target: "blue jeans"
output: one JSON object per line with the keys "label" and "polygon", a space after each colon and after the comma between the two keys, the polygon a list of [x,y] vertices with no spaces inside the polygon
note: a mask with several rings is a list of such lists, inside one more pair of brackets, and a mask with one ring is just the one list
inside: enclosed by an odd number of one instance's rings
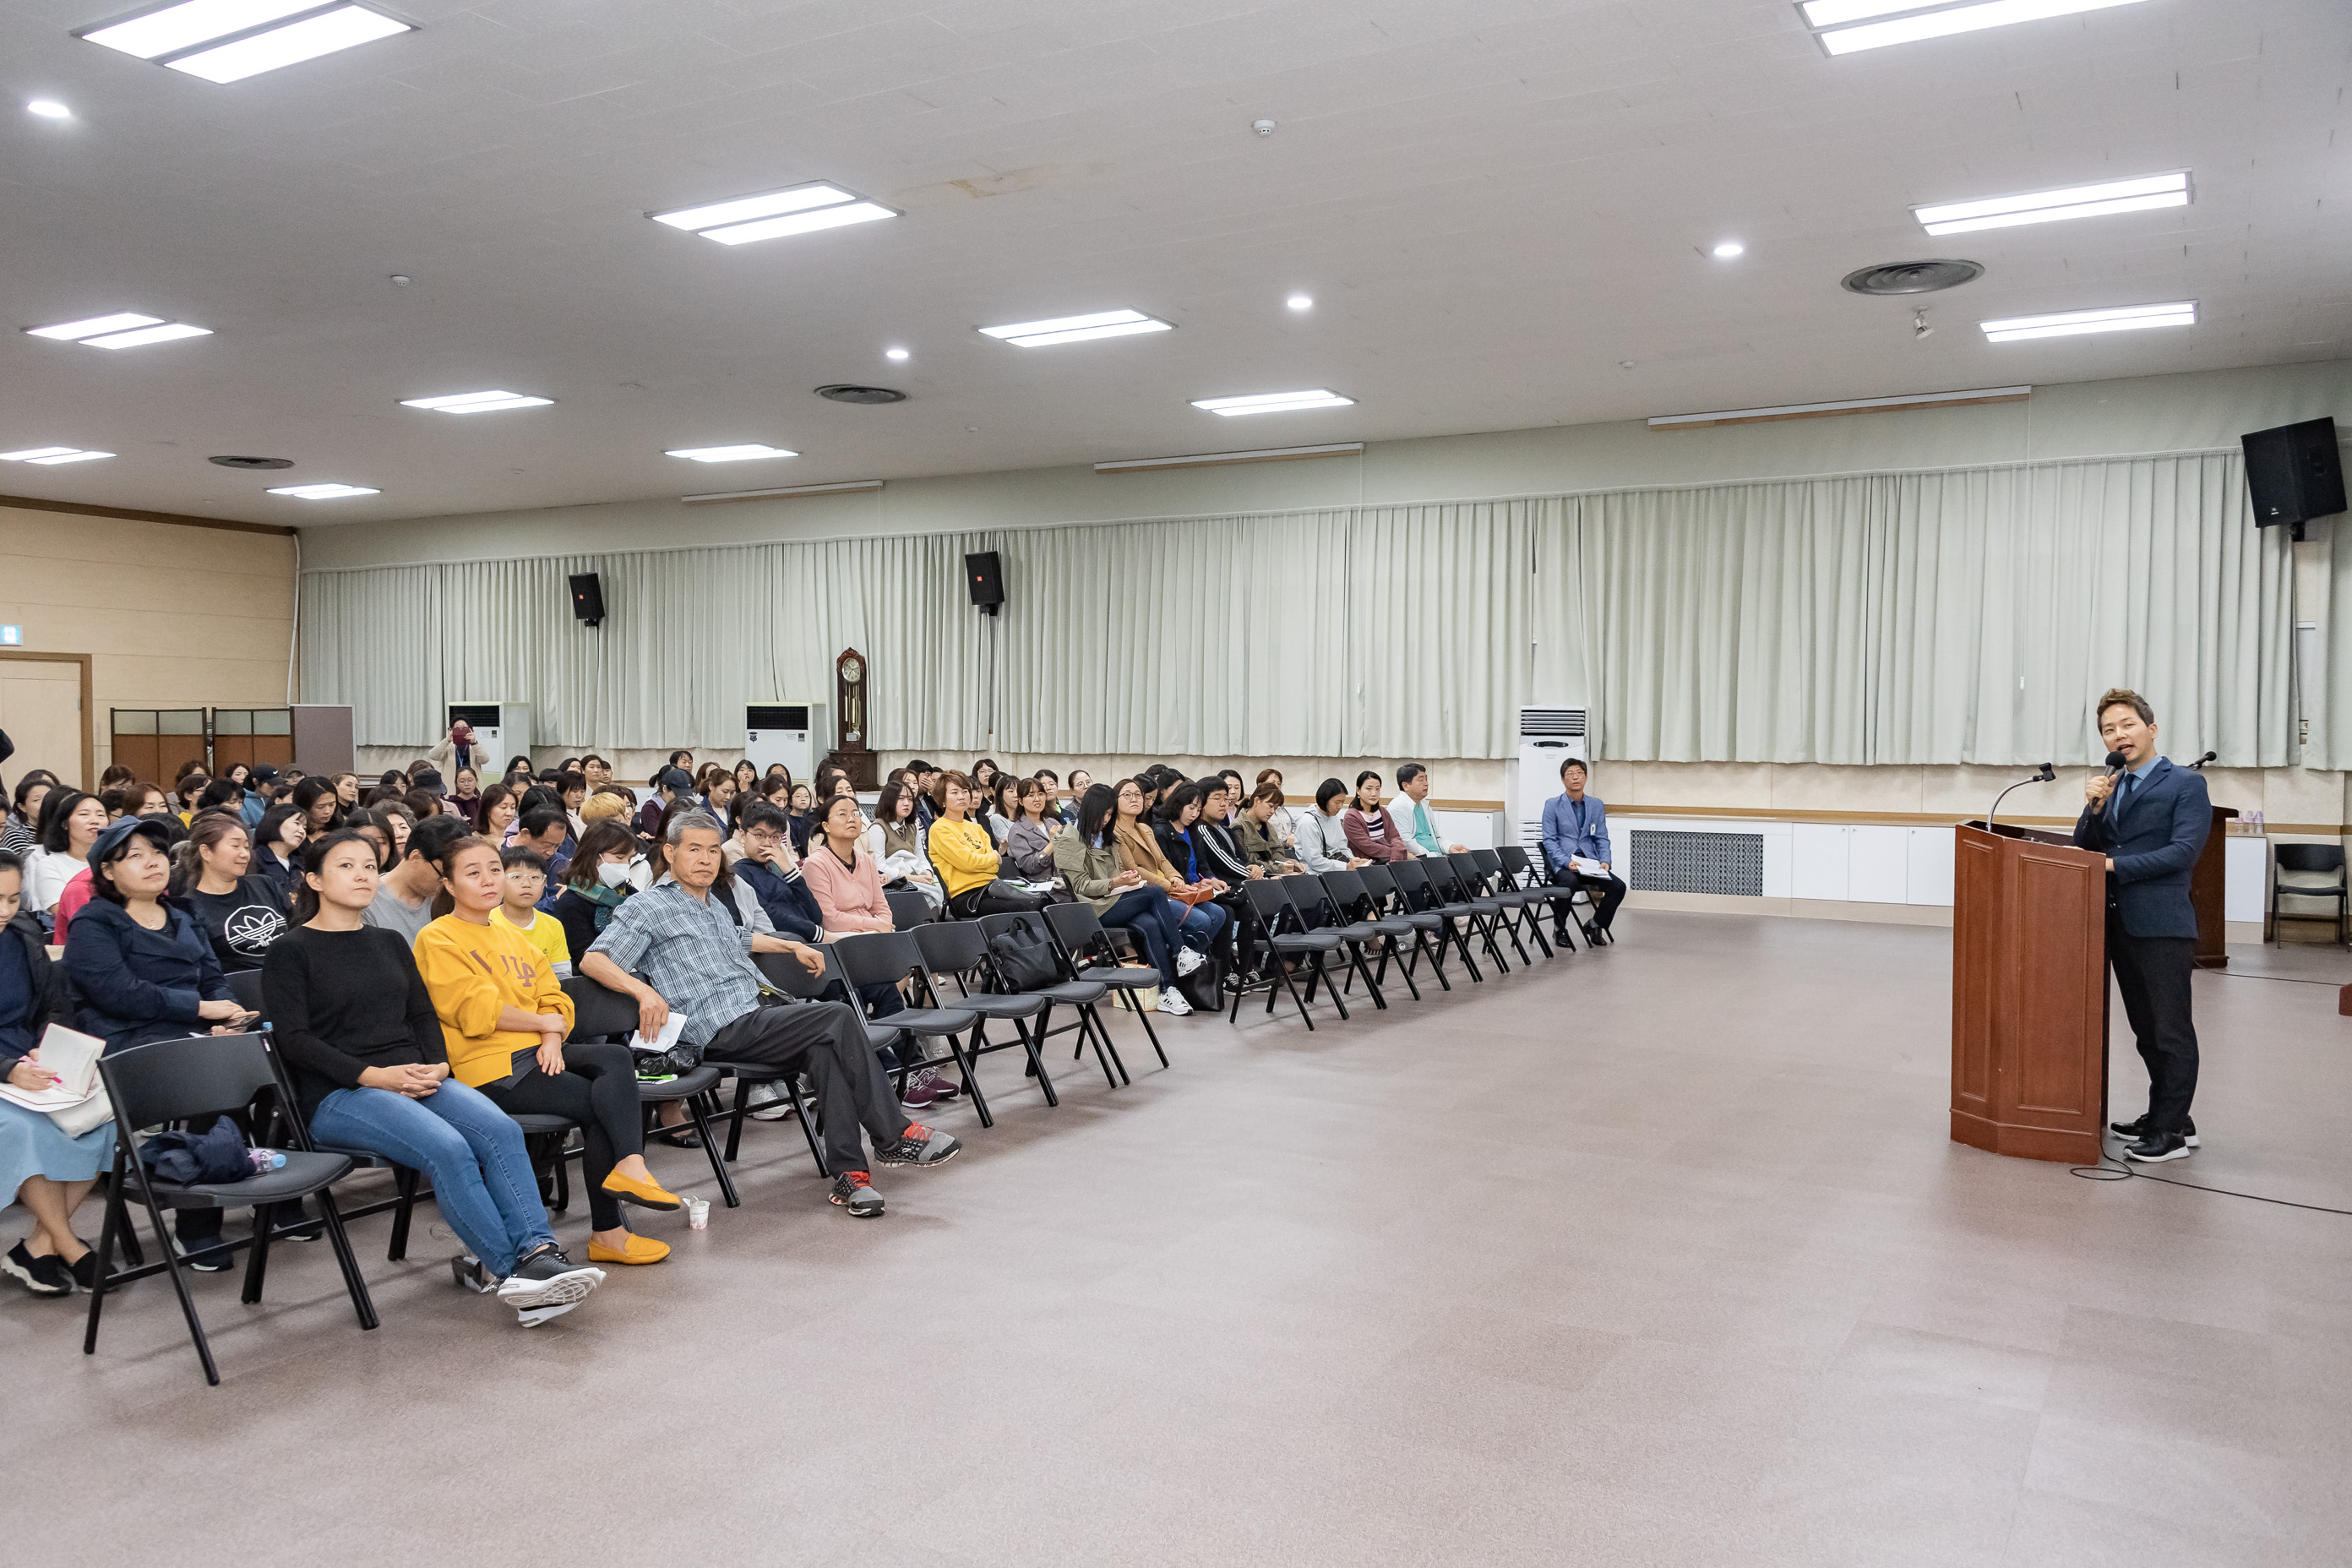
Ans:
{"label": "blue jeans", "polygon": [[319,1144],[367,1150],[429,1174],[438,1207],[460,1238],[490,1272],[506,1277],[520,1255],[553,1239],[519,1125],[479,1091],[451,1078],[421,1100],[371,1087],[339,1089],[327,1095],[310,1119],[310,1131]]}
{"label": "blue jeans", "polygon": [[1169,986],[1177,983],[1173,954],[1181,944],[1205,951],[1226,918],[1224,910],[1213,904],[1202,904],[1189,910],[1156,886],[1146,885],[1124,892],[1097,917],[1104,927],[1123,926],[1137,931],[1150,957]]}

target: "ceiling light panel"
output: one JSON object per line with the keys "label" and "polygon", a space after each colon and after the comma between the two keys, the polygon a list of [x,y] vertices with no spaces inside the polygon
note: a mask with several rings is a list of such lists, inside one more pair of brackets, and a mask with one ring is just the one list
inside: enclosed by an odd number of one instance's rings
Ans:
{"label": "ceiling light panel", "polygon": [[271,30],[164,61],[168,68],[223,85],[415,29],[413,26],[361,5],[348,5]]}
{"label": "ceiling light panel", "polygon": [[112,458],[117,455],[111,452],[60,447],[47,447],[0,454],[0,461],[24,462],[40,466],[52,466]]}
{"label": "ceiling light panel", "polygon": [[86,40],[222,85],[414,29],[415,26],[359,4],[290,3],[287,0],[184,0],[78,34]]}
{"label": "ceiling light panel", "polygon": [[1192,400],[1192,406],[1225,416],[1354,405],[1354,401],[1326,389],[1312,390],[1198,400]]}
{"label": "ceiling light panel", "polygon": [[269,489],[268,494],[315,500],[381,494],[381,489],[339,483],[325,482]]}
{"label": "ceiling light panel", "polygon": [[1129,309],[978,329],[983,334],[1020,346],[1039,346],[1171,330],[1171,324]]}
{"label": "ceiling light panel", "polygon": [[113,350],[125,349],[198,336],[212,335],[211,330],[178,322],[167,322],[122,331],[109,333],[79,340],[81,345]]}
{"label": "ceiling light panel", "polygon": [[129,329],[162,324],[161,319],[133,312],[117,312],[111,314],[39,328],[26,329],[29,335],[59,341],[76,342],[104,333],[119,332]]}
{"label": "ceiling light panel", "polygon": [[670,449],[664,455],[707,463],[715,463],[798,457],[798,452],[754,443],[698,448]]}
{"label": "ceiling light panel", "polygon": [[2190,205],[2192,195],[2189,174],[2182,172],[1982,200],[1915,206],[1913,211],[1929,235],[1943,235]]}
{"label": "ceiling light panel", "polygon": [[2175,302],[1988,321],[1979,323],[1989,342],[1999,342],[2196,324],[2196,301]]}
{"label": "ceiling light panel", "polygon": [[2143,2],[2139,0],[1974,0],[1924,5],[1917,0],[1800,0],[1800,10],[1827,52],[1836,55]]}
{"label": "ceiling light panel", "polygon": [[654,220],[730,246],[894,217],[901,214],[826,183],[818,183],[666,213],[648,214]]}
{"label": "ceiling light panel", "polygon": [[465,414],[551,405],[555,400],[501,390],[478,392],[402,400],[402,405],[423,410],[457,414]]}

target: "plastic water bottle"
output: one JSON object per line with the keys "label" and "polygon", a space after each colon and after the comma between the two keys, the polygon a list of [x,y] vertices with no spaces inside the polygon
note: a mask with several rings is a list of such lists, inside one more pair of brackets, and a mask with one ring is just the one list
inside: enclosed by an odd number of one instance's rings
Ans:
{"label": "plastic water bottle", "polygon": [[287,1163],[285,1154],[273,1149],[250,1148],[247,1152],[255,1175],[263,1174],[283,1167]]}

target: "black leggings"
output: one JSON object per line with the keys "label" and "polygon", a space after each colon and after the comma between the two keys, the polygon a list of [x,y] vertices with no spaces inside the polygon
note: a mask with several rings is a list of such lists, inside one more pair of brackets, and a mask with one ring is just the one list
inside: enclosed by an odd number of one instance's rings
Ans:
{"label": "black leggings", "polygon": [[626,1046],[609,1043],[570,1043],[562,1047],[566,1070],[551,1076],[535,1066],[509,1087],[484,1087],[481,1092],[508,1113],[559,1114],[583,1125],[585,1142],[583,1169],[593,1226],[598,1232],[618,1228],[623,1224],[620,1202],[602,1186],[620,1159],[643,1152],[642,1112],[632,1053]]}

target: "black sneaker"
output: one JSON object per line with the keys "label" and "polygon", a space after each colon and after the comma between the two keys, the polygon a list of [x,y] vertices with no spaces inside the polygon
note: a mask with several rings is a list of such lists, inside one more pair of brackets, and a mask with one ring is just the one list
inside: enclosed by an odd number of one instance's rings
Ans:
{"label": "black sneaker", "polygon": [[853,1217],[879,1217],[885,1211],[883,1196],[872,1187],[870,1175],[864,1171],[844,1172],[835,1177],[828,1195],[829,1203],[846,1208]]}
{"label": "black sneaker", "polygon": [[66,1267],[75,1285],[84,1292],[94,1292],[97,1286],[98,1254],[95,1247],[84,1243],[86,1249],[82,1257]]}
{"label": "black sneaker", "polygon": [[[2145,1115],[2129,1122],[2110,1123],[2110,1131],[2127,1141],[2136,1142],[2142,1140],[2147,1132],[2147,1119]],[[2200,1140],[2192,1118],[2186,1118],[2184,1121],[2182,1136],[2187,1146],[2192,1148],[2200,1147]]]}
{"label": "black sneaker", "polygon": [[274,1215],[270,1223],[275,1226],[272,1237],[273,1242],[308,1243],[320,1239],[325,1233],[322,1220],[306,1218],[299,1199],[274,1206],[285,1212],[281,1215]]}
{"label": "black sneaker", "polygon": [[226,1272],[235,1266],[234,1255],[219,1245],[218,1235],[190,1239],[183,1237],[175,1231],[173,1239],[173,1249],[182,1258],[184,1267],[200,1273]]}
{"label": "black sneaker", "polygon": [[511,1274],[496,1288],[499,1301],[520,1311],[574,1304],[603,1284],[605,1275],[602,1269],[575,1266],[554,1243],[544,1244],[518,1261]]}
{"label": "black sneaker", "polygon": [[887,1165],[934,1166],[952,1158],[961,1149],[960,1142],[950,1135],[919,1123],[909,1123],[900,1137],[887,1148],[877,1148],[877,1163]]}
{"label": "black sneaker", "polygon": [[42,1297],[66,1296],[73,1293],[73,1279],[55,1255],[35,1258],[21,1240],[0,1258],[0,1271],[17,1280],[32,1294]]}
{"label": "black sneaker", "polygon": [[2121,1151],[2125,1158],[2141,1163],[2158,1163],[2186,1157],[2189,1151],[2185,1139],[2179,1134],[2150,1131]]}

